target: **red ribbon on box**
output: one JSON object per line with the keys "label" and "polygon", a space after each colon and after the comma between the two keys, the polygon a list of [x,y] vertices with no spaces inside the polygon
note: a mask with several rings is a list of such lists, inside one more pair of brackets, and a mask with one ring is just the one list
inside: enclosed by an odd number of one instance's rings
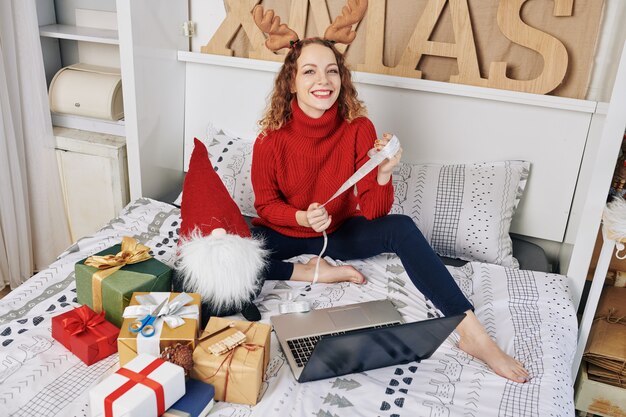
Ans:
{"label": "red ribbon on box", "polygon": [[96,327],[105,321],[105,313],[103,312],[97,314],[87,306],[83,305],[83,306],[73,309],[77,316],[63,319],[63,328],[68,331],[70,335],[74,336],[89,330],[93,331]]}
{"label": "red ribbon on box", "polygon": [[51,332],[53,338],[62,344],[65,348],[69,350],[80,359],[88,366],[118,351],[116,340],[120,330],[105,320],[104,315],[94,313],[88,306],[82,306],[65,312],[52,318],[52,325]]}
{"label": "red ribbon on box", "polygon": [[124,367],[115,372],[129,379],[129,380],[110,394],[104,399],[105,405],[105,417],[113,417],[113,402],[137,384],[142,384],[153,390],[155,392],[157,403],[157,411],[159,416],[165,412],[165,403],[163,386],[156,381],[149,378],[147,376],[165,362],[165,361],[159,358],[156,358],[147,366],[142,370],[138,372],[135,372],[125,368]]}

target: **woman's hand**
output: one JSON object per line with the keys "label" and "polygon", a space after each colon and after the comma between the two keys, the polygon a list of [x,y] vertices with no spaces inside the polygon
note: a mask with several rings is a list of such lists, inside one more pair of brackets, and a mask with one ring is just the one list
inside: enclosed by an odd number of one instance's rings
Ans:
{"label": "woman's hand", "polygon": [[[392,173],[394,169],[398,164],[400,162],[403,149],[400,147],[396,154],[390,158],[386,159],[379,165],[378,170],[378,174],[377,179],[379,184],[383,185],[389,182]],[[377,139],[375,142],[375,148],[378,152],[383,149],[391,139],[393,135],[390,133],[384,133],[382,139]]]}
{"label": "woman's hand", "polygon": [[328,214],[327,210],[318,203],[312,203],[308,208],[306,212],[306,216],[307,222],[312,229],[317,232],[321,232],[327,229],[330,225],[333,217]]}

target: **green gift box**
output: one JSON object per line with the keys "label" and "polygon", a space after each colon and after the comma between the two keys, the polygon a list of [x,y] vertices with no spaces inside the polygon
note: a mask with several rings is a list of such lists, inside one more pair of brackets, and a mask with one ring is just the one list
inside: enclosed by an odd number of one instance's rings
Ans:
{"label": "green gift box", "polygon": [[[101,294],[94,293],[94,287],[98,289],[98,283],[95,274],[106,270],[96,268],[85,264],[86,258],[75,264],[75,273],[78,303],[91,307],[96,312],[100,303],[105,314],[105,318],[119,328],[123,322],[123,311],[127,307],[134,292],[171,292],[171,269],[161,262],[152,258],[135,263],[123,265],[120,269],[100,280]],[[115,255],[121,252],[121,245],[116,245],[94,255],[98,256]]]}

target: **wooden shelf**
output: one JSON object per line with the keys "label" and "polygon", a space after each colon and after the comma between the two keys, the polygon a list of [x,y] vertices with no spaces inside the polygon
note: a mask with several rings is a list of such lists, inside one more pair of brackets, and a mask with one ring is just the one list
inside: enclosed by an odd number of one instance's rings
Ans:
{"label": "wooden shelf", "polygon": [[40,36],[54,38],[108,44],[119,45],[118,31],[114,30],[93,28],[56,24],[39,27]]}
{"label": "wooden shelf", "polygon": [[583,365],[579,376],[575,386],[575,409],[581,411],[591,413],[595,415],[616,417],[625,415],[626,411],[626,389],[596,381],[589,379],[587,374],[586,365]]}
{"label": "wooden shelf", "polygon": [[[396,88],[483,99],[508,103],[515,103],[548,108],[569,110],[587,113],[607,112],[607,106],[598,108],[598,103],[594,101],[528,93],[444,82],[354,71],[352,76],[354,82],[382,86],[387,86]],[[276,73],[281,66],[280,62],[253,59],[178,50],[178,61],[200,64],[218,65],[219,66],[251,69]]]}
{"label": "wooden shelf", "polygon": [[54,126],[63,127],[107,134],[121,136],[125,136],[125,120],[114,121],[92,118],[56,113],[52,113],[52,121]]}

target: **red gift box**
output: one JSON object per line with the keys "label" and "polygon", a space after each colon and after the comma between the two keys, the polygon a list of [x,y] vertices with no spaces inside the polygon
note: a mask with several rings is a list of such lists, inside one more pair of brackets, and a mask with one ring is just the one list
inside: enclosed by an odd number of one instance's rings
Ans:
{"label": "red gift box", "polygon": [[109,356],[117,351],[117,341],[119,330],[116,326],[106,321],[104,317],[104,313],[97,314],[87,306],[84,305],[52,318],[52,337],[58,341],[86,364],[90,365]]}

